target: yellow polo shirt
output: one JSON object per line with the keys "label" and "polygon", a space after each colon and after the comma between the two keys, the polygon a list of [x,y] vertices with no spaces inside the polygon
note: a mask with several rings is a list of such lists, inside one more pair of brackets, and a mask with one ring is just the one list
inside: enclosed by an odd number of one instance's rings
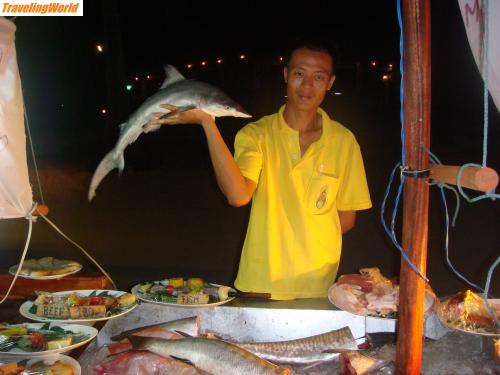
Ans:
{"label": "yellow polo shirt", "polygon": [[283,117],[284,105],[278,113],[264,117],[256,122],[248,124],[238,132],[235,141],[235,159],[244,176],[258,183],[253,197],[250,217],[235,285],[241,291],[270,292],[273,299],[287,299],[324,297],[335,279],[340,260],[342,239],[338,210],[360,210],[370,208],[371,204],[360,148],[351,132],[340,124],[330,119],[324,111],[319,109],[323,122],[323,130],[320,139],[310,145],[305,154],[301,157],[299,133],[287,125]]}

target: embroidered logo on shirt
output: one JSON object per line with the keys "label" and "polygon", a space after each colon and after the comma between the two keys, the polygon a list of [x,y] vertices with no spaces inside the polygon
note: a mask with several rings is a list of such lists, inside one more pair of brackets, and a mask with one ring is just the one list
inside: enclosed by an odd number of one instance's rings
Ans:
{"label": "embroidered logo on shirt", "polygon": [[321,190],[321,191],[316,201],[316,208],[319,209],[323,208],[325,206],[327,199],[327,188],[325,185]]}

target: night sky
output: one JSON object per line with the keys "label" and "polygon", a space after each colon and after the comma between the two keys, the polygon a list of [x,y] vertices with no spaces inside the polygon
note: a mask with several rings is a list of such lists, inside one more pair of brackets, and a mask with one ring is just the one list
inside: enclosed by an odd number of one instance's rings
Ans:
{"label": "night sky", "polygon": [[[81,137],[91,137],[104,126],[115,129],[163,80],[163,64],[174,64],[189,78],[204,79],[214,84],[222,84],[224,89],[238,101],[253,97],[246,106],[257,115],[269,113],[276,108],[265,108],[269,100],[258,100],[259,92],[245,93],[258,65],[260,71],[275,65],[262,80],[270,86],[280,84],[281,73],[275,59],[284,55],[297,39],[310,37],[323,40],[334,49],[339,70],[335,89],[344,90],[353,82],[352,70],[357,62],[363,67],[373,59],[381,64],[392,63],[397,67],[399,55],[399,33],[395,1],[371,2],[345,2],[317,1],[306,7],[283,2],[250,2],[243,5],[244,9],[238,10],[229,2],[200,3],[193,1],[171,2],[144,2],[144,12],[122,1],[85,1],[84,17],[17,17],[17,48],[28,113],[33,123],[35,136],[41,140],[39,152],[46,156],[65,147],[56,138],[74,138],[74,131]],[[467,44],[458,6],[455,0],[432,2],[433,22],[433,77],[441,76],[432,94],[449,101],[449,91],[456,92],[454,76],[470,77],[470,84],[480,88],[480,81]],[[135,76],[143,77],[150,73],[153,79],[143,91],[124,92],[125,85],[132,82]],[[393,105],[398,106],[398,75],[396,71],[391,84]],[[219,80],[214,67],[217,58],[224,60],[225,80]],[[239,64],[238,57],[242,53],[247,56],[246,64]],[[96,52],[97,43],[105,47],[103,55]],[[451,64],[454,52],[461,61]],[[192,72],[185,69],[188,62],[194,64]],[[199,64],[206,59],[209,65],[202,69]],[[104,107],[109,111],[105,117],[100,112]],[[44,144],[51,139],[59,145]],[[66,145],[67,149],[74,150],[73,145]],[[445,49],[451,45],[456,49]],[[249,82],[242,81],[246,76]]]}

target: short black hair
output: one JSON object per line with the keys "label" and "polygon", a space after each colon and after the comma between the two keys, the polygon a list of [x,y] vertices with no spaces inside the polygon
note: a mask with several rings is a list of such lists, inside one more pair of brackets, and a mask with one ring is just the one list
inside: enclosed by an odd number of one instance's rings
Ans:
{"label": "short black hair", "polygon": [[332,44],[323,40],[315,38],[303,38],[295,40],[293,45],[289,48],[289,52],[287,54],[285,62],[287,67],[288,67],[294,52],[300,49],[304,49],[312,51],[324,53],[330,56],[332,60],[332,74],[334,74],[335,68],[335,62],[336,60],[334,50]]}

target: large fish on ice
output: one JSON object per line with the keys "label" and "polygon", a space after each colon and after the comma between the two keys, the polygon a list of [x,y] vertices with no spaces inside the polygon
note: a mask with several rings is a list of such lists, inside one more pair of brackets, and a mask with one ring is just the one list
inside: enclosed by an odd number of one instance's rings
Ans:
{"label": "large fish on ice", "polygon": [[130,336],[129,339],[132,343],[134,349],[143,350],[147,350],[151,352],[165,357],[170,356],[184,361],[188,361],[197,368],[213,375],[230,375],[234,374],[257,375],[290,375],[289,369],[283,368],[258,357],[251,353],[230,343],[217,339],[212,339],[197,337],[174,340],[141,337],[137,336]]}
{"label": "large fish on ice", "polygon": [[160,104],[170,104],[179,108],[174,112],[181,112],[196,108],[200,109],[214,117],[232,116],[237,117],[252,117],[241,106],[219,89],[207,83],[194,80],[188,80],[183,76],[171,65],[165,65],[166,78],[159,91],[150,97],[129,117],[128,121],[120,125],[120,136],[115,146],[102,160],[93,175],[88,194],[89,201],[93,199],[96,189],[105,176],[116,167],[121,173],[124,168],[124,151],[127,146],[132,143],[142,134],[159,129],[162,125],[153,125],[149,123],[154,119],[153,113],[161,111]]}
{"label": "large fish on ice", "polygon": [[356,351],[358,347],[356,342],[349,327],[343,327],[343,328],[325,333],[300,339],[272,342],[234,343],[234,344],[262,358],[275,363],[306,364],[318,363],[335,360],[339,357],[339,353],[343,351]]}

